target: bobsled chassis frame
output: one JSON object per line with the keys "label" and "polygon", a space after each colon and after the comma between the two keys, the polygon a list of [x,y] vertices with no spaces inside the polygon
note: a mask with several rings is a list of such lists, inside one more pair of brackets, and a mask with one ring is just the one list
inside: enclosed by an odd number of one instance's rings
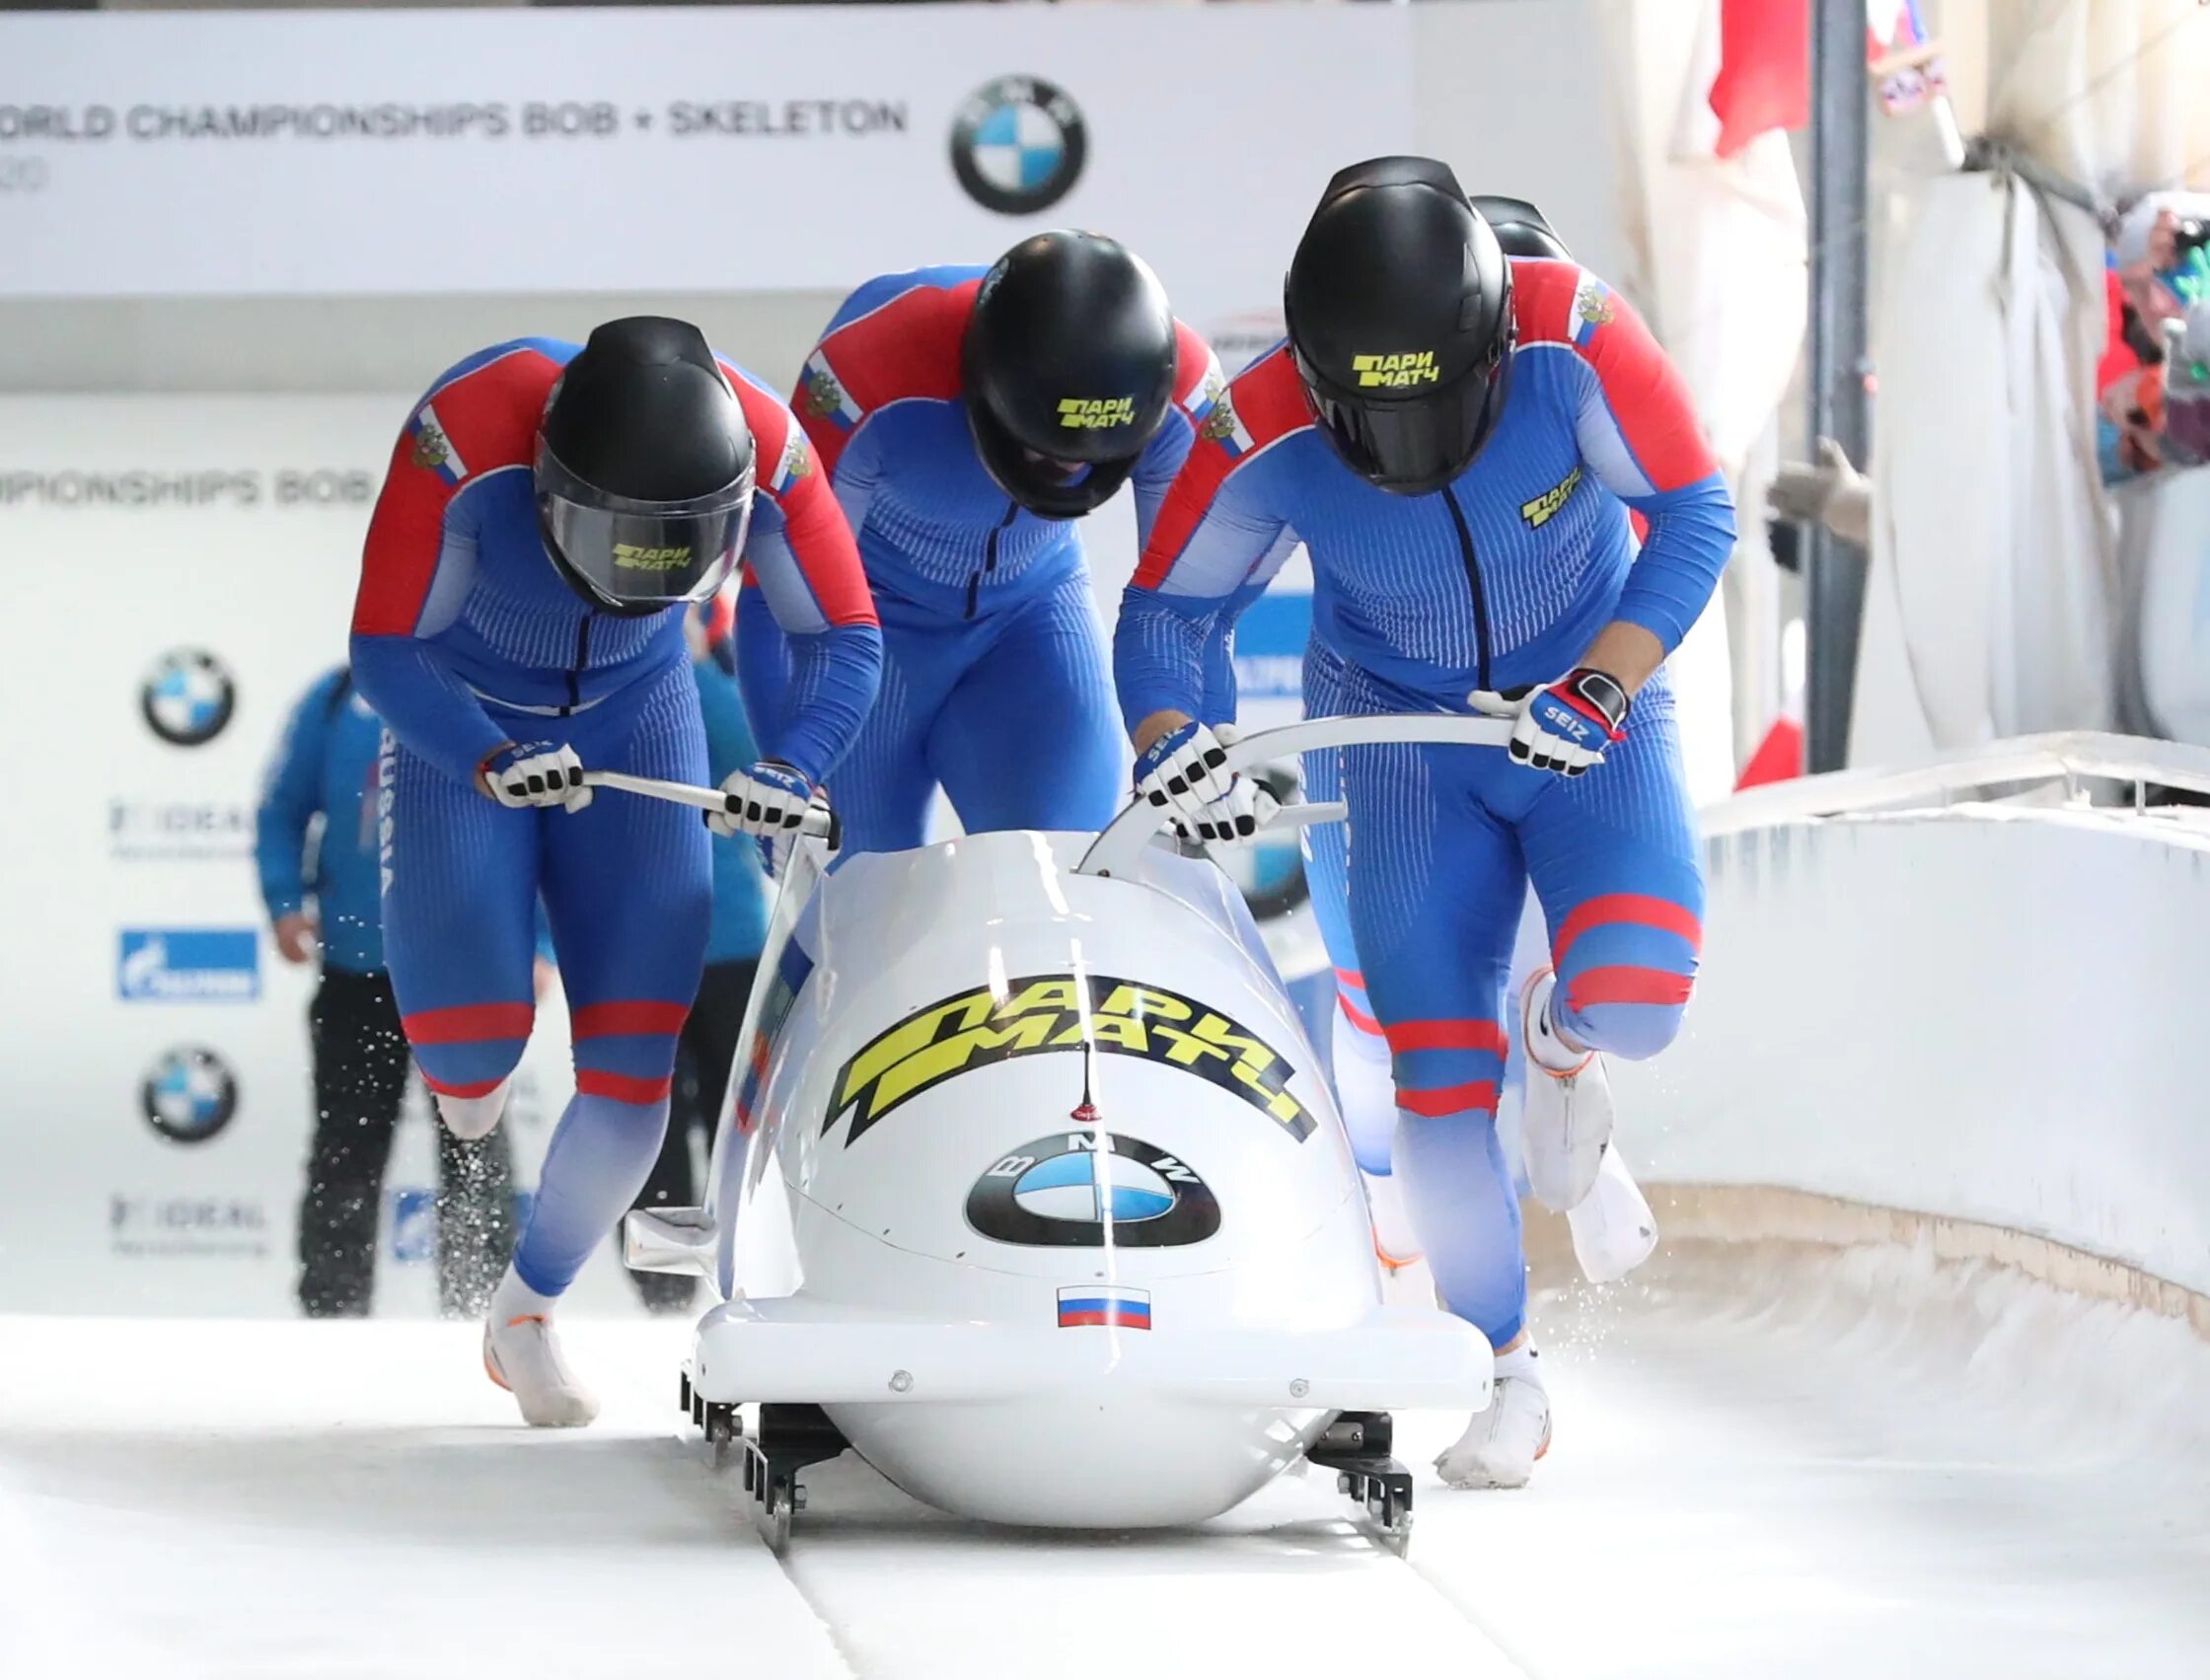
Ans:
{"label": "bobsled chassis frame", "polygon": [[[755,1428],[748,1430],[738,1403],[706,1400],[695,1390],[688,1367],[679,1376],[679,1407],[701,1432],[716,1471],[739,1466],[754,1517],[771,1549],[779,1556],[788,1546],[794,1516],[807,1506],[801,1472],[844,1452],[849,1443],[820,1406],[763,1403]],[[1340,1411],[1304,1455],[1306,1462],[1336,1472],[1338,1491],[1353,1502],[1360,1526],[1384,1548],[1402,1557],[1409,1545],[1414,1510],[1411,1473],[1392,1456],[1393,1424],[1387,1412]],[[1226,767],[1237,771],[1310,751],[1355,745],[1408,743],[1498,747],[1510,740],[1509,720],[1433,714],[1319,718],[1252,734],[1227,749]],[[1077,872],[1104,877],[1129,874],[1159,831],[1164,814],[1144,800],[1125,807],[1086,851]],[[716,811],[723,807],[719,791],[614,772],[587,772],[586,783]],[[1274,828],[1300,827],[1343,819],[1343,805],[1288,804],[1275,816]],[[817,806],[801,833],[836,846],[839,836],[834,816]],[[773,970],[770,952],[760,972]]]}

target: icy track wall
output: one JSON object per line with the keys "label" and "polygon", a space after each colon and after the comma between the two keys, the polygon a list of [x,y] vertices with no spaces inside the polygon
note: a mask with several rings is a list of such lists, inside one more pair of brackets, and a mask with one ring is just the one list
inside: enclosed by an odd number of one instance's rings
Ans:
{"label": "icy track wall", "polygon": [[[1933,1217],[1888,1225],[1891,1235],[1933,1228],[1936,1249],[2026,1263],[2054,1280],[2191,1314],[2210,1332],[2202,1298],[2210,1289],[2210,1142],[2201,1073],[2206,951],[2210,951],[2210,831],[2169,817],[1961,805],[1942,811],[1731,827],[1725,808],[1711,814],[1710,894],[1702,974],[1683,1039],[1658,1063],[1618,1070],[1628,1151],[1647,1182],[1674,1192],[1673,1235],[1847,1241],[1883,1234],[1879,1217],[1825,1200]],[[2192,1303],[2072,1256],[2038,1250],[2032,1238],[2103,1258],[2195,1293]]]}

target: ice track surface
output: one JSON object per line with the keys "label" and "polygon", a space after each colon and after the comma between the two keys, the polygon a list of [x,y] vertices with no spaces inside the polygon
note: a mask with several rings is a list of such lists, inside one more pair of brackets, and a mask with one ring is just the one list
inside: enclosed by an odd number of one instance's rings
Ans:
{"label": "ice track surface", "polygon": [[1399,1429],[1423,1482],[1409,1565],[1356,1536],[1325,1479],[1287,1480],[1226,1518],[1190,1533],[1045,1538],[956,1522],[916,1505],[851,1458],[817,1468],[789,1558],[774,1560],[673,1409],[682,1325],[578,1322],[569,1346],[608,1403],[599,1426],[572,1434],[526,1432],[479,1373],[473,1327],[398,1322],[342,1325],[0,1318],[0,1676],[353,1677],[690,1675],[885,1680],[1427,1676],[2183,1676],[2210,1672],[2210,1350],[2183,1325],[1896,1250],[1658,1263],[1648,1282],[1544,1297],[1539,1317],[1560,1417],[1556,1450],[1523,1495],[1449,1494],[1425,1473],[1453,1421],[1413,1416]]}

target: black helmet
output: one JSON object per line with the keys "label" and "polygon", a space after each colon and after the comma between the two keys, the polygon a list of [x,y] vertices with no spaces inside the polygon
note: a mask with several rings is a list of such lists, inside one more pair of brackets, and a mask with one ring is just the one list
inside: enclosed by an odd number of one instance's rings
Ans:
{"label": "black helmet", "polygon": [[602,324],[566,367],[551,394],[542,422],[535,463],[535,487],[543,535],[550,555],[572,588],[602,610],[636,616],[714,595],[727,576],[746,538],[755,486],[755,444],[740,402],[698,328],[669,318],[637,317]]}
{"label": "black helmet", "polygon": [[1529,201],[1501,195],[1475,194],[1469,200],[1491,228],[1507,257],[1535,258],[1569,261],[1573,258],[1540,210]]}
{"label": "black helmet", "polygon": [[1487,441],[1505,404],[1514,332],[1510,265],[1494,232],[1468,201],[1447,165],[1420,157],[1388,157],[1357,165],[1335,175],[1295,252],[1285,286],[1286,327],[1294,362],[1323,430],[1347,464],[1371,482],[1394,493],[1419,494],[1439,488],[1467,467]]}
{"label": "black helmet", "polygon": [[1177,366],[1177,330],[1164,290],[1151,268],[1118,242],[1092,234],[1057,230],[1026,239],[998,260],[981,284],[963,341],[964,384],[970,424],[981,461],[1001,489],[1017,504],[1047,518],[1072,518],[1100,506],[1118,490],[1157,429],[1171,402]]}

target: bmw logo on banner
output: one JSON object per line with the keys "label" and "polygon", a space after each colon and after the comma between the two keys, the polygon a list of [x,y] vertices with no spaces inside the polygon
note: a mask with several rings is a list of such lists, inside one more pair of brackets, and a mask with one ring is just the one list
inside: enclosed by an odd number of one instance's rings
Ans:
{"label": "bmw logo on banner", "polygon": [[149,727],[165,741],[178,746],[196,747],[212,740],[226,727],[235,709],[236,686],[227,668],[214,655],[196,648],[177,648],[162,655],[147,674],[140,689],[141,711]]}
{"label": "bmw logo on banner", "polygon": [[180,1143],[198,1143],[210,1139],[226,1128],[236,1113],[239,1096],[237,1079],[225,1061],[214,1052],[203,1047],[181,1047],[168,1051],[157,1059],[142,1080],[140,1091],[142,1114],[150,1126],[162,1135]]}
{"label": "bmw logo on banner", "polygon": [[1077,183],[1086,158],[1086,128],[1079,110],[1064,90],[1040,78],[1011,74],[993,80],[962,104],[954,120],[950,151],[955,174],[968,194],[987,208],[1009,216],[1041,212],[1066,196]]}
{"label": "bmw logo on banner", "polygon": [[1221,1214],[1214,1192],[1187,1163],[1149,1143],[1120,1134],[1069,1132],[1036,1139],[994,1162],[974,1185],[965,1207],[969,1224],[983,1236],[1008,1244],[1045,1247],[1100,1247],[1106,1242],[1108,1226],[1115,1247],[1172,1247],[1200,1242],[1218,1231]]}

